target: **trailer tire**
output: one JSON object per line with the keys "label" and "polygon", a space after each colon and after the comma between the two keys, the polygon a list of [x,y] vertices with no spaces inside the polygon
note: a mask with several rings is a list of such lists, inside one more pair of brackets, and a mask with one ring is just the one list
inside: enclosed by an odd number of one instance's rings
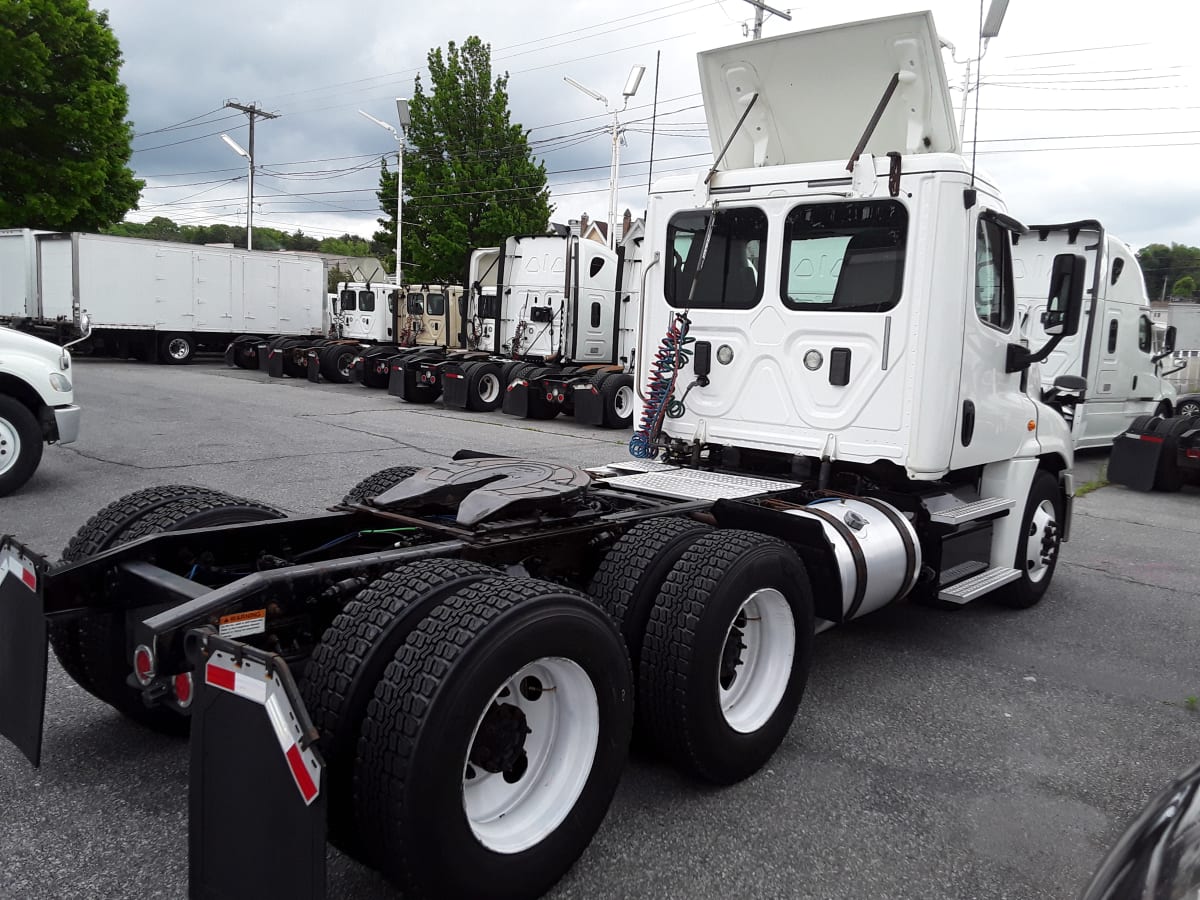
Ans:
{"label": "trailer tire", "polygon": [[463,586],[499,573],[489,566],[462,560],[429,559],[402,566],[374,580],[343,608],[323,634],[306,667],[301,689],[305,704],[320,735],[319,746],[328,767],[331,786],[328,816],[330,841],[357,858],[363,858],[362,839],[355,832],[353,810],[353,765],[362,722],[375,688],[389,662],[411,632],[439,602]]}
{"label": "trailer tire", "polygon": [[[476,897],[486,900],[540,896],[556,883],[582,854],[606,814],[626,759],[632,723],[632,683],[627,653],[610,619],[587,598],[569,589],[529,579],[498,576],[480,580],[448,597],[417,626],[386,668],[364,719],[355,768],[354,799],[360,833],[367,836],[371,858],[409,897]],[[487,784],[490,798],[472,788]]]}
{"label": "trailer tire", "polygon": [[[1056,477],[1044,469],[1038,469],[1033,479],[1022,519],[1022,538],[1014,564],[1022,576],[991,595],[998,604],[1017,609],[1031,608],[1040,601],[1048,588],[1057,564],[1061,542],[1061,523],[1063,515],[1063,501]],[[1030,544],[1035,540],[1041,542],[1041,550],[1038,554],[1039,562],[1030,558],[1036,547]]]}
{"label": "trailer tire", "polygon": [[602,381],[599,388],[603,404],[604,423],[606,427],[617,429],[631,428],[635,403],[634,384],[632,376],[627,374],[614,374]]}
{"label": "trailer tire", "polygon": [[698,539],[712,531],[711,527],[690,519],[674,517],[657,517],[643,521],[629,530],[608,550],[590,583],[588,592],[614,620],[626,643],[635,677],[638,673],[644,636],[653,606],[667,577],[685,551]]}
{"label": "trailer tire", "polygon": [[642,650],[638,687],[638,723],[641,731],[664,756],[690,775],[719,784],[732,784],[753,774],[767,762],[786,736],[801,701],[810,665],[814,625],[812,594],[804,564],[785,542],[751,531],[720,530],[694,541],[671,571],[653,607]]}
{"label": "trailer tire", "polygon": [[17,399],[6,394],[0,394],[0,496],[4,496],[18,489],[30,479],[38,467],[42,458],[44,437],[37,418],[32,411]]}
{"label": "trailer tire", "polygon": [[196,347],[194,336],[182,333],[169,333],[160,338],[159,349],[159,360],[168,365],[181,365],[189,363],[194,356]]}
{"label": "trailer tire", "polygon": [[356,346],[348,344],[333,344],[319,349],[318,353],[320,372],[331,383],[345,384],[352,380],[352,369],[354,358],[359,354]]}
{"label": "trailer tire", "polygon": [[[63,551],[63,563],[77,562],[116,546],[153,533],[197,527],[280,518],[284,515],[271,507],[214,490],[183,485],[167,485],[140,490],[111,503],[88,520]],[[123,622],[117,615],[96,613],[63,622],[49,623],[49,641],[63,669],[84,690],[143,725],[167,734],[187,734],[188,718],[164,707],[145,707],[138,692],[128,687],[124,679],[128,673]]]}
{"label": "trailer tire", "polygon": [[502,378],[501,369],[497,364],[488,362],[478,362],[471,366],[466,374],[467,384],[467,408],[472,411],[487,412],[496,410],[503,402],[506,385]]}
{"label": "trailer tire", "polygon": [[343,499],[342,503],[349,504],[361,503],[386,491],[408,478],[418,471],[420,467],[406,466],[397,466],[381,470],[365,478],[352,487]]}

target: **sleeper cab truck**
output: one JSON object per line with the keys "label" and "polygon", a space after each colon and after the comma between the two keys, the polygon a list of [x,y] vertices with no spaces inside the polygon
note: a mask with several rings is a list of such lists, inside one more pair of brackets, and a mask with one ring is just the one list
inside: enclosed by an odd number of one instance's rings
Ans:
{"label": "sleeper cab truck", "polygon": [[1014,277],[1018,294],[1018,313],[1031,346],[1041,345],[1048,339],[1041,325],[1045,307],[1045,295],[1055,257],[1062,253],[1078,253],[1086,260],[1083,319],[1078,334],[1065,338],[1039,367],[1041,388],[1053,392],[1056,384],[1071,383],[1082,393],[1082,400],[1075,405],[1071,419],[1072,437],[1076,449],[1108,446],[1140,415],[1170,416],[1174,412],[1175,389],[1163,376],[1162,363],[1174,349],[1174,332],[1164,332],[1162,348],[1156,348],[1143,277],[1135,255],[1096,220],[1087,220],[1065,224],[1032,226],[1014,245]]}

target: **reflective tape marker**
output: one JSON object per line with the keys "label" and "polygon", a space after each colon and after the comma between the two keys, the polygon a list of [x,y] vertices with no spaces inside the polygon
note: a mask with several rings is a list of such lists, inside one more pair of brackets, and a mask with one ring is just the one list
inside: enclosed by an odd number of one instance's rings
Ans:
{"label": "reflective tape marker", "polygon": [[250,677],[235,670],[228,669],[209,662],[206,668],[206,682],[210,685],[217,687],[260,704],[264,704],[266,699],[266,685],[263,681]]}

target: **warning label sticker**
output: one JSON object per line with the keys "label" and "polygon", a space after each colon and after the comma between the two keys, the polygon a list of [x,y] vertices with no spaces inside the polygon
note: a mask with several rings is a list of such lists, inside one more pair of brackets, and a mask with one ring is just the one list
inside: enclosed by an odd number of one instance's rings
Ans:
{"label": "warning label sticker", "polygon": [[265,632],[265,623],[266,609],[260,609],[222,616],[219,620],[219,635],[224,638],[235,638]]}

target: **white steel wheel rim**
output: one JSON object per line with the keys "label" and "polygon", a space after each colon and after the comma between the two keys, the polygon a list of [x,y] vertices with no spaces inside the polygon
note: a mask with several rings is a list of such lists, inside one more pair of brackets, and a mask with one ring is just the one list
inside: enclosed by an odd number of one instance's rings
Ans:
{"label": "white steel wheel rim", "polygon": [[[752,592],[731,619],[722,648],[722,664],[718,669],[717,683],[721,712],[728,726],[739,733],[752,733],[764,726],[774,713],[782,700],[791,677],[796,649],[796,631],[793,613],[784,595],[773,587]],[[724,664],[727,654],[736,654],[737,660],[733,681],[725,681]],[[744,646],[739,650],[730,646],[739,634]]]}
{"label": "white steel wheel rim", "polygon": [[[579,798],[590,775],[599,740],[600,716],[596,690],[583,668],[570,659],[545,656],[524,666],[500,686],[481,714],[473,732],[463,769],[463,806],[473,834],[485,848],[497,853],[514,854],[531,848],[545,839],[566,819]],[[496,706],[515,706],[524,716],[528,730],[522,747],[528,763],[517,778],[515,772],[489,772],[471,760],[487,714]],[[543,688],[535,700],[522,686],[530,678]]]}
{"label": "white steel wheel rim", "polygon": [[168,354],[173,358],[177,360],[182,360],[188,357],[190,350],[190,345],[184,338],[174,338],[168,344]]}
{"label": "white steel wheel rim", "polygon": [[633,388],[627,385],[622,385],[617,391],[614,398],[614,408],[618,416],[623,418],[631,414],[633,405]]}
{"label": "white steel wheel rim", "polygon": [[344,352],[337,357],[337,371],[344,377],[349,377],[352,371],[355,354],[352,352]]}
{"label": "white steel wheel rim", "polygon": [[1053,504],[1050,500],[1043,500],[1034,511],[1026,541],[1026,573],[1031,582],[1038,583],[1045,577],[1052,561],[1055,550],[1053,545],[1048,552],[1043,550],[1043,541],[1048,538],[1053,542],[1057,537],[1051,532],[1056,526],[1056,516]]}
{"label": "white steel wheel rim", "polygon": [[478,393],[482,402],[487,403],[492,403],[499,397],[501,388],[499,376],[494,373],[488,372],[481,376],[478,383]]}
{"label": "white steel wheel rim", "polygon": [[16,465],[20,456],[21,448],[20,437],[14,425],[6,419],[0,417],[0,476]]}

